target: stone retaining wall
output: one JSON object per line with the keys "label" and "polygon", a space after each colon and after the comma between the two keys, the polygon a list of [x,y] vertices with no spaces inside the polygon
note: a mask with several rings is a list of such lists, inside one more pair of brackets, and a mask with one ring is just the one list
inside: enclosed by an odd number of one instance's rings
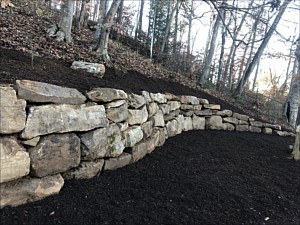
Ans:
{"label": "stone retaining wall", "polygon": [[281,126],[257,121],[246,115],[242,115],[225,109],[221,109],[220,105],[211,104],[205,99],[198,98],[194,96],[176,96],[172,94],[152,93],[145,91],[140,95],[126,93],[121,90],[106,88],[96,88],[84,95],[77,90],[38,82],[25,80],[18,80],[15,85],[0,86],[0,148],[1,152],[0,165],[0,208],[8,205],[14,206],[41,199],[47,196],[58,193],[63,186],[65,179],[88,179],[98,175],[104,170],[114,170],[139,160],[159,146],[163,145],[166,139],[179,134],[184,131],[209,129],[235,131],[244,131],[285,136],[290,136],[295,134],[280,130]]}

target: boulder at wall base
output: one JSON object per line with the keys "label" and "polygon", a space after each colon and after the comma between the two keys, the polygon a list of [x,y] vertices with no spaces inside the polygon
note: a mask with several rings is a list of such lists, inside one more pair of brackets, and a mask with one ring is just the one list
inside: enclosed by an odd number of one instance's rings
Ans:
{"label": "boulder at wall base", "polygon": [[21,137],[25,139],[30,139],[37,136],[54,133],[63,133],[75,131],[86,131],[101,127],[106,127],[108,124],[108,120],[106,117],[105,110],[104,106],[100,105],[90,104],[85,104],[83,105],[52,105],[36,106],[30,107],[25,128],[21,134]]}
{"label": "boulder at wall base", "polygon": [[6,86],[4,87],[0,87],[0,133],[3,134],[10,134],[14,133],[19,132],[24,129],[25,125],[26,117],[26,113],[25,109],[26,107],[26,101],[21,99],[17,99],[16,93],[14,89],[11,87]]}
{"label": "boulder at wall base", "polygon": [[193,115],[192,119],[193,129],[198,130],[204,130],[205,128],[205,118],[203,117],[199,117],[195,115]]}
{"label": "boulder at wall base", "polygon": [[37,146],[28,149],[31,161],[31,176],[42,177],[59,173],[64,172],[70,169],[79,165],[80,161],[80,140],[78,136],[73,133],[69,133],[65,134],[54,134],[46,136],[42,136]]}
{"label": "boulder at wall base", "polygon": [[30,160],[28,152],[26,152],[26,149],[19,145],[16,138],[12,136],[11,137],[5,136],[7,137],[0,137],[0,183],[6,182],[20,178],[28,174],[29,174],[30,166]]}
{"label": "boulder at wall base", "polygon": [[212,116],[208,118],[207,119],[207,123],[208,129],[217,130],[221,130],[223,129],[223,125],[222,118],[221,116]]}
{"label": "boulder at wall base", "polygon": [[39,200],[51,195],[59,193],[64,184],[64,180],[60,174],[56,174],[58,175],[49,176],[42,178],[30,178],[28,177],[9,182],[0,184],[0,196],[1,194],[0,203],[0,208],[7,206],[17,206],[25,203]]}
{"label": "boulder at wall base", "polygon": [[123,134],[125,138],[125,147],[132,147],[142,140],[143,138],[143,132],[140,126],[131,126],[133,127],[129,127],[125,132],[124,130]]}
{"label": "boulder at wall base", "polygon": [[87,160],[90,161],[94,160],[98,158],[109,157],[117,157],[122,154],[124,148],[125,148],[123,143],[121,139],[121,132],[119,127],[115,124],[111,124],[109,127],[97,129],[80,135],[81,140],[82,144],[81,152],[83,160]]}
{"label": "boulder at wall base", "polygon": [[178,129],[178,124],[177,120],[173,119],[175,120],[168,121],[166,125],[167,133],[168,137],[172,137],[176,135],[177,135]]}
{"label": "boulder at wall base", "polygon": [[62,174],[63,178],[67,180],[70,179],[74,179],[78,180],[83,179],[90,179],[98,175],[102,170],[104,163],[104,159],[98,159],[94,161],[85,161],[81,162],[79,166],[75,168],[73,168]]}
{"label": "boulder at wall base", "polygon": [[132,155],[128,153],[124,152],[121,155],[115,158],[111,158],[105,159],[104,168],[104,170],[115,170],[119,168],[121,168],[129,164],[132,158]]}
{"label": "boulder at wall base", "polygon": [[27,80],[17,80],[16,83],[17,88],[19,97],[28,101],[33,102],[48,102],[60,104],[83,104],[87,98],[82,94],[76,89],[62,87],[46,83],[39,82]]}
{"label": "boulder at wall base", "polygon": [[90,100],[98,102],[110,102],[116,100],[120,100],[129,98],[128,97],[128,96],[123,90],[108,88],[95,88],[91,90],[91,91],[87,93],[87,96]]}

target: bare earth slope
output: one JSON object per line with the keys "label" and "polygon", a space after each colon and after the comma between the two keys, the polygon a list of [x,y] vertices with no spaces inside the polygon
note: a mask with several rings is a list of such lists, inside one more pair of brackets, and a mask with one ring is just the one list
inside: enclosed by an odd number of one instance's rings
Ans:
{"label": "bare earth slope", "polygon": [[[222,131],[191,131],[167,140],[164,146],[156,149],[153,153],[137,163],[115,171],[105,172],[98,177],[90,180],[78,181],[67,181],[60,194],[43,200],[14,208],[8,207],[0,210],[0,223],[4,225],[19,224],[37,225],[44,224],[84,224],[88,225],[95,224],[200,224],[208,225],[229,224],[261,224],[300,225],[300,163],[289,159],[288,145],[294,142],[294,138],[258,134]],[[17,51],[0,48],[0,83],[13,83],[17,79],[27,79],[46,82],[64,86],[76,88],[83,92],[87,91],[95,87],[113,87],[136,93],[145,90],[153,92],[170,92],[176,94],[187,94],[209,99],[210,102],[220,104],[225,108],[238,112],[242,111],[227,103],[205,93],[188,88],[176,83],[146,77],[133,71],[124,73],[109,69],[103,79],[98,79],[88,74],[71,70],[68,63],[36,57],[31,68],[31,58],[27,55]]]}

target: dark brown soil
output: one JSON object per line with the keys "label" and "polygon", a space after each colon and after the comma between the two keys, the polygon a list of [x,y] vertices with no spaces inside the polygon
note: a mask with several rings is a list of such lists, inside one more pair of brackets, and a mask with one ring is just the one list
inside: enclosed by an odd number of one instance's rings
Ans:
{"label": "dark brown soil", "polygon": [[[154,152],[138,162],[116,171],[105,172],[98,177],[89,180],[73,181],[66,181],[64,186],[59,195],[52,196],[40,201],[17,207],[6,207],[0,211],[0,223],[4,225],[21,224],[35,225],[60,224],[78,224],[82,225],[107,224],[197,224],[210,225],[226,224],[230,225],[253,224],[300,225],[300,163],[287,158],[289,154],[288,145],[294,143],[294,138],[259,134],[223,131],[210,131],[190,131],[167,140],[164,146],[157,148]],[[124,74],[109,68],[103,79],[99,79],[88,74],[71,70],[68,63],[35,57],[32,68],[30,57],[13,50],[0,49],[0,83],[13,83],[18,79],[27,79],[76,88],[83,92],[89,91],[94,87],[112,87],[122,89],[128,92],[138,93],[142,90],[154,92],[169,92],[175,94],[187,94],[209,99],[211,103],[221,104],[222,108],[244,113],[231,105],[207,94],[175,83],[145,77],[133,71]]]}

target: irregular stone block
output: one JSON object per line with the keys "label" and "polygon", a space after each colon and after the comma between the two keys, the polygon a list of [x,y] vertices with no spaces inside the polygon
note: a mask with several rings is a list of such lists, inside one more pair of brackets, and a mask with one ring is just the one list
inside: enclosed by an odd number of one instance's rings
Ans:
{"label": "irregular stone block", "polygon": [[122,90],[109,88],[94,88],[89,92],[87,93],[87,97],[91,100],[97,102],[110,102],[115,100],[126,99],[128,98],[127,94]]}
{"label": "irregular stone block", "polygon": [[214,115],[210,117],[207,120],[208,129],[217,130],[222,130],[223,128],[223,124],[222,120],[223,121],[221,116],[218,116]]}
{"label": "irregular stone block", "polygon": [[31,175],[37,177],[42,177],[59,173],[64,172],[70,169],[79,165],[80,161],[80,140],[78,136],[73,133],[68,133],[66,134],[54,134],[42,137],[37,146],[28,149],[31,161]]}
{"label": "irregular stone block", "polygon": [[224,130],[233,131],[235,130],[235,126],[233,124],[229,123],[223,123],[223,128]]}
{"label": "irregular stone block", "polygon": [[153,102],[152,101],[152,100],[150,96],[150,93],[146,91],[142,91],[142,95],[143,95],[147,103]]}
{"label": "irregular stone block", "polygon": [[275,133],[279,136],[291,136],[291,133],[290,133],[286,131],[274,130]]}
{"label": "irregular stone block", "polygon": [[175,119],[178,123],[178,129],[177,134],[183,133],[182,132],[184,125],[184,116],[182,115],[178,115]]}
{"label": "irregular stone block", "polygon": [[192,105],[185,104],[181,104],[180,109],[183,110],[194,110],[194,106]]}
{"label": "irregular stone block", "polygon": [[147,106],[149,118],[153,116],[155,114],[156,114],[159,109],[159,107],[157,103],[153,102],[152,102],[148,105]]}
{"label": "irregular stone block", "polygon": [[153,130],[153,121],[149,121],[145,122],[145,123],[141,125],[141,130],[142,128],[144,138],[147,138],[152,134]]}
{"label": "irregular stone block", "polygon": [[46,105],[42,106],[36,106],[30,107],[25,128],[21,134],[21,137],[25,139],[30,139],[37,136],[54,133],[62,133],[76,131],[86,131],[94,129],[100,127],[104,127],[108,125],[108,120],[106,117],[105,110],[104,106],[100,105]]}
{"label": "irregular stone block", "polygon": [[193,105],[193,109],[196,110],[202,110],[202,105]]}
{"label": "irregular stone block", "polygon": [[81,153],[84,160],[92,161],[98,158],[109,157],[116,157],[122,154],[124,148],[125,148],[123,143],[121,139],[121,132],[119,128],[116,124],[111,124],[109,127],[97,129],[80,135],[82,143],[82,151]]}
{"label": "irregular stone block", "polygon": [[123,105],[117,108],[110,108],[106,110],[106,114],[108,119],[116,123],[118,123],[127,120],[129,116],[128,106],[127,104],[123,104]]}
{"label": "irregular stone block", "polygon": [[123,152],[121,155],[115,158],[111,158],[105,159],[104,168],[104,170],[115,170],[123,167],[129,164],[132,159],[132,155],[128,153]]}
{"label": "irregular stone block", "polygon": [[169,114],[170,113],[170,109],[171,109],[169,105],[167,104],[160,104],[159,107],[161,111],[163,114],[164,115]]}
{"label": "irregular stone block", "polygon": [[175,110],[180,109],[181,105],[182,104],[178,101],[170,101],[167,103],[170,107],[170,111],[174,111]]}
{"label": "irregular stone block", "polygon": [[192,117],[190,116],[194,115],[195,112],[193,111],[187,111],[181,110],[180,113],[181,114],[185,116],[186,117]]}
{"label": "irregular stone block", "polygon": [[105,66],[102,64],[97,63],[93,63],[81,61],[74,61],[71,66],[72,69],[77,70],[84,70],[89,73],[97,74],[97,77],[102,78],[104,76],[105,72]]}
{"label": "irregular stone block", "polygon": [[61,104],[82,104],[86,101],[86,97],[76,89],[63,87],[46,83],[39,82],[27,80],[17,80],[16,83],[17,88],[19,97],[28,101],[33,102],[39,102],[43,103],[45,102]]}
{"label": "irregular stone block", "polygon": [[239,124],[239,120],[235,118],[231,117],[226,117],[222,119],[224,120],[223,121],[228,123],[235,124]]}
{"label": "irregular stone block", "polygon": [[239,123],[237,124],[242,125],[249,125],[249,123],[248,122],[243,120],[239,120]]}
{"label": "irregular stone block", "polygon": [[[165,143],[166,137],[166,130],[165,126],[164,128],[155,127],[153,133],[154,144],[155,147],[160,146],[161,146]],[[152,152],[147,152],[150,153]]]}
{"label": "irregular stone block", "polygon": [[30,166],[30,160],[29,155],[25,148],[18,144],[17,140],[15,137],[11,136],[12,137],[0,137],[0,183],[11,181],[20,178],[29,174]]}
{"label": "irregular stone block", "polygon": [[158,93],[150,93],[150,96],[152,100],[158,103],[166,103],[167,101],[166,96],[164,94]]}
{"label": "irregular stone block", "polygon": [[161,110],[157,110],[159,111],[153,116],[153,126],[158,127],[164,127],[165,125],[164,118],[163,114]]}
{"label": "irregular stone block", "polygon": [[124,132],[123,134],[125,139],[125,147],[132,147],[142,140],[143,138],[143,132],[140,126],[135,126],[131,127],[125,131]]}
{"label": "irregular stone block", "polygon": [[184,132],[185,131],[193,130],[193,122],[191,117],[184,117],[183,128]]}
{"label": "irregular stone block", "polygon": [[249,131],[249,125],[236,125],[236,131],[241,131],[242,132]]}
{"label": "irregular stone block", "polygon": [[186,96],[182,96],[180,97],[180,101],[182,104],[186,104],[197,105],[199,104],[199,99],[197,97],[193,96],[188,96],[184,95]]}
{"label": "irregular stone block", "polygon": [[146,106],[145,105],[142,109],[138,109],[134,110],[129,109],[129,113],[128,124],[130,125],[134,125],[141,124],[147,121],[148,117],[148,114]]}
{"label": "irregular stone block", "polygon": [[121,132],[122,132],[128,129],[129,125],[127,121],[122,123],[117,123],[118,126]]}
{"label": "irregular stone block", "polygon": [[220,105],[210,104],[204,104],[203,107],[207,109],[216,110],[220,110],[221,108],[221,106]]}
{"label": "irregular stone block", "polygon": [[265,134],[272,134],[273,130],[270,128],[262,128],[262,132]]}
{"label": "irregular stone block", "polygon": [[263,123],[263,127],[268,128],[274,129],[277,130],[281,130],[281,126],[280,125],[276,125],[267,123]]}
{"label": "irregular stone block", "polygon": [[153,151],[155,147],[153,142],[152,139],[149,138],[141,142],[134,146],[129,150],[131,152],[129,152],[132,156],[130,163],[133,163],[145,157],[148,153],[149,152]]}
{"label": "irregular stone block", "polygon": [[11,87],[7,87],[3,86],[5,87],[0,87],[0,133],[3,134],[10,134],[19,132],[24,129],[25,125],[26,117],[26,110],[25,112],[26,105],[26,101],[21,99],[17,99],[16,93],[14,89]]}
{"label": "irregular stone block", "polygon": [[195,115],[193,115],[192,120],[193,125],[193,129],[198,130],[204,130],[205,128],[205,118],[203,117],[199,117]]}
{"label": "irregular stone block", "polygon": [[168,101],[180,101],[180,97],[170,93],[165,93],[165,96]]}
{"label": "irregular stone block", "polygon": [[199,98],[198,99],[200,104],[204,105],[205,104],[209,104],[209,101],[207,99]]}
{"label": "irregular stone block", "polygon": [[172,137],[177,135],[178,129],[178,124],[177,120],[172,120],[168,122],[167,122],[166,126],[167,132],[168,137]]}
{"label": "irregular stone block", "polygon": [[259,121],[254,121],[249,123],[251,124],[250,125],[254,127],[262,127],[263,125],[263,123]]}
{"label": "irregular stone block", "polygon": [[128,101],[129,107],[131,107],[137,109],[145,105],[146,103],[146,101],[144,97],[140,95],[134,94],[129,94],[128,97]]}
{"label": "irregular stone block", "polygon": [[248,121],[249,117],[249,116],[237,113],[233,113],[232,117],[236,118],[243,121]]}
{"label": "irregular stone block", "polygon": [[38,143],[40,139],[40,136],[38,136],[32,139],[23,141],[22,140],[22,144],[29,146],[35,147]]}
{"label": "irregular stone block", "polygon": [[223,117],[231,117],[233,113],[231,110],[224,110],[220,111],[217,111],[216,115],[219,115]]}
{"label": "irregular stone block", "polygon": [[261,128],[254,126],[249,126],[249,131],[253,133],[261,133]]}
{"label": "irregular stone block", "polygon": [[165,115],[164,116],[165,123],[166,122],[172,120],[179,115],[180,111],[178,108],[177,110],[173,111],[172,110],[169,114]]}
{"label": "irregular stone block", "polygon": [[80,163],[79,167],[74,168],[62,174],[63,178],[67,180],[72,179],[80,180],[81,179],[90,179],[100,174],[104,164],[104,159],[98,159],[98,160],[87,162],[89,161],[84,161]]}
{"label": "irregular stone block", "polygon": [[64,180],[60,174],[56,174],[58,175],[49,176],[41,178],[24,178],[9,182],[0,184],[0,208],[7,206],[16,206],[30,202],[39,200],[51,195],[59,193],[64,184]]}
{"label": "irregular stone block", "polygon": [[203,110],[199,110],[201,111],[197,110],[194,112],[197,116],[211,116],[213,114],[211,109],[207,109]]}
{"label": "irregular stone block", "polygon": [[110,102],[106,104],[105,103],[105,108],[107,109],[112,108],[116,108],[121,106],[125,104],[126,102],[126,100],[118,100]]}

